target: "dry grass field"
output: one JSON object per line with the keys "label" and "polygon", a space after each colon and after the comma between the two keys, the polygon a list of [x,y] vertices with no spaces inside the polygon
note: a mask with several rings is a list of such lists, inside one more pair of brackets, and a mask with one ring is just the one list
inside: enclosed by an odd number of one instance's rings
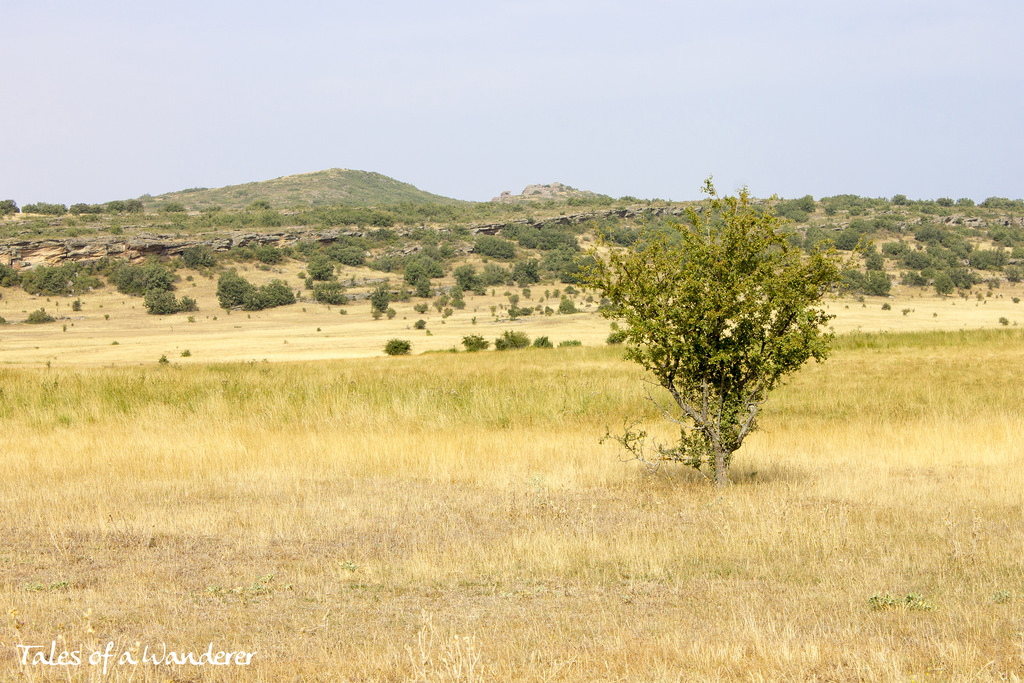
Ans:
{"label": "dry grass field", "polygon": [[[84,297],[81,313],[62,300],[57,324],[0,326],[0,425],[4,439],[0,502],[0,680],[51,681],[698,681],[702,680],[893,681],[1019,680],[1024,677],[1024,338],[1008,291],[983,299],[897,298],[833,303],[839,337],[831,360],[807,367],[768,401],[760,430],[737,453],[732,486],[721,493],[690,471],[650,472],[599,440],[631,417],[644,417],[653,431],[672,437],[646,400],[640,372],[603,343],[609,324],[590,313],[494,323],[489,308],[504,297],[467,298],[467,308],[444,321],[433,308],[425,317],[398,303],[396,319],[371,321],[365,300],[348,306],[347,316],[314,303],[250,314],[217,310],[211,282],[196,279],[199,314],[147,317],[139,300],[108,291]],[[492,338],[509,328],[584,342],[584,348],[376,357],[391,336],[411,339],[415,353],[452,348],[468,333]],[[0,312],[10,323],[51,302],[4,289]],[[192,652],[201,664],[168,665],[165,650]],[[208,652],[247,652],[219,666],[201,658]],[[421,316],[433,336],[410,326]]]}

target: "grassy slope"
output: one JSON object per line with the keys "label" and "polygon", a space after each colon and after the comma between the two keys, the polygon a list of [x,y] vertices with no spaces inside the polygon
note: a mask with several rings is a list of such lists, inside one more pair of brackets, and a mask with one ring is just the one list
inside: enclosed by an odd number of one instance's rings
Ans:
{"label": "grassy slope", "polygon": [[169,193],[144,199],[147,210],[159,209],[161,205],[173,202],[183,204],[188,210],[201,210],[215,205],[225,209],[243,209],[255,200],[266,200],[275,208],[323,206],[339,204],[362,206],[407,202],[419,204],[434,202],[441,203],[457,203],[457,200],[425,192],[411,185],[374,172],[333,168],[316,172],[286,176],[275,179],[213,189],[195,189]]}
{"label": "grassy slope", "polygon": [[[644,399],[638,372],[612,349],[571,349],[326,362],[117,369],[0,369],[0,415],[9,447],[0,492],[6,510],[0,525],[0,601],[17,612],[0,632],[2,677],[16,677],[15,643],[96,647],[167,643],[170,648],[258,650],[251,667],[203,671],[118,667],[107,680],[208,676],[221,680],[439,680],[446,667],[462,663],[461,675],[445,680],[994,680],[1024,673],[1019,626],[1024,614],[1024,581],[1018,557],[1024,534],[1020,505],[1024,339],[1016,329],[991,332],[864,336],[841,346],[826,364],[808,366],[767,404],[763,425],[737,456],[733,487],[721,494],[684,471],[671,481],[619,460],[599,436],[629,417],[646,416],[657,434],[671,437]],[[870,597],[887,594],[910,606],[871,610]],[[67,672],[35,667],[30,676],[59,679]]]}

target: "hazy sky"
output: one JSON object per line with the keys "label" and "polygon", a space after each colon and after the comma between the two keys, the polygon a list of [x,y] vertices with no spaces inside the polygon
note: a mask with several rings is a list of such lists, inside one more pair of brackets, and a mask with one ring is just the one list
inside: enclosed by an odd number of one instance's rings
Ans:
{"label": "hazy sky", "polygon": [[1024,3],[1019,0],[719,0],[712,2],[633,0],[318,1],[206,0],[0,0],[0,198],[19,202],[98,202],[200,186],[215,187],[335,167],[377,171],[433,192],[462,199],[487,200],[505,190],[519,192],[526,184],[558,181],[609,195],[697,199],[703,178],[712,173],[721,192],[747,185],[755,196],[907,195],[913,198],[1024,196]]}

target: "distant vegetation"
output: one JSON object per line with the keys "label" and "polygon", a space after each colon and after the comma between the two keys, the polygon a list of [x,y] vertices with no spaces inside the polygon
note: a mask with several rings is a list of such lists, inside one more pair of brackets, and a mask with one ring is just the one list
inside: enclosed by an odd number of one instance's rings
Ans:
{"label": "distant vegetation", "polygon": [[[470,203],[433,195],[380,174],[336,169],[217,189],[195,188],[165,195],[92,204],[29,203],[20,208],[13,199],[0,202],[0,238],[30,239],[84,237],[120,240],[150,234],[173,235],[194,242],[170,263],[128,265],[105,259],[97,263],[69,262],[20,270],[0,265],[0,286],[21,286],[31,294],[72,296],[104,285],[104,278],[120,291],[137,296],[172,290],[177,266],[214,273],[248,261],[267,268],[292,258],[306,263],[306,289],[313,300],[337,305],[348,300],[344,286],[333,281],[342,268],[362,267],[399,277],[408,295],[429,299],[448,291],[483,293],[489,288],[547,283],[576,284],[589,259],[585,249],[599,231],[613,247],[637,246],[641,226],[664,229],[690,204],[608,197],[580,192],[559,198],[534,198],[529,201]],[[811,195],[777,201],[771,209],[781,219],[788,242],[809,251],[831,246],[857,255],[862,266],[843,277],[842,290],[855,295],[888,296],[896,286],[927,288],[940,295],[967,295],[981,286],[989,290],[1024,279],[1024,200],[992,196],[977,204],[969,198],[917,200],[898,194],[890,198],[870,198],[847,194],[814,199]],[[229,278],[228,307],[280,305],[296,298],[289,286],[247,289]],[[225,251],[214,251],[215,237],[230,231],[262,235],[273,231],[275,242],[254,242]],[[556,312],[569,315],[576,309],[573,300],[563,298]],[[532,309],[513,307],[514,314],[528,315]],[[441,282],[453,275],[455,287]]]}

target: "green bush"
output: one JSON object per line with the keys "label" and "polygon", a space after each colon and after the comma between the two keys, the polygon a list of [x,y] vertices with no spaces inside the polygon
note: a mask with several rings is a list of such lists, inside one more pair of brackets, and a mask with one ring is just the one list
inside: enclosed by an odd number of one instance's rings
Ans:
{"label": "green bush", "polygon": [[554,348],[552,343],[547,336],[540,336],[533,340],[532,346],[536,348]]}
{"label": "green bush", "polygon": [[41,308],[29,314],[25,322],[31,324],[40,324],[53,322],[57,319],[45,312],[44,308]]}
{"label": "green bush", "polygon": [[518,331],[504,331],[501,337],[497,338],[494,343],[496,349],[500,350],[521,349],[530,346],[530,339],[525,333]]}
{"label": "green bush", "polygon": [[313,286],[313,297],[316,301],[327,304],[336,305],[343,305],[348,303],[348,298],[345,294],[345,287],[340,282],[334,281],[329,281],[325,282],[316,282]]}
{"label": "green bush", "polygon": [[558,314],[573,314],[577,312],[574,302],[570,297],[562,297],[558,309]]}
{"label": "green bush", "polygon": [[168,315],[177,313],[179,309],[178,304],[173,293],[169,291],[151,291],[145,295],[144,301],[144,305],[149,314],[158,315]]}
{"label": "green bush", "polygon": [[558,348],[567,347],[578,347],[583,345],[579,340],[566,340],[558,343]]}
{"label": "green bush", "polygon": [[327,255],[322,253],[314,255],[308,262],[306,270],[310,278],[317,281],[328,281],[334,276],[334,264]]}
{"label": "green bush", "polygon": [[413,325],[414,329],[421,330],[426,329],[427,324],[425,320],[419,319]]}
{"label": "green bush", "polygon": [[217,295],[220,306],[226,310],[242,307],[246,300],[255,296],[256,287],[241,276],[234,270],[230,270],[223,273],[218,280]]}
{"label": "green bush", "polygon": [[390,339],[385,346],[384,351],[388,356],[407,355],[411,352],[412,345],[410,341],[399,339]]}
{"label": "green bush", "polygon": [[468,352],[473,352],[485,350],[489,347],[490,343],[480,335],[471,335],[463,337],[462,343]]}
{"label": "green bush", "polygon": [[610,333],[605,342],[610,345],[614,345],[621,344],[625,342],[627,338],[627,334],[625,330],[615,330]]}
{"label": "green bush", "polygon": [[370,294],[369,299],[371,306],[371,311],[382,315],[387,309],[391,300],[391,296],[387,285],[381,284]]}
{"label": "green bush", "polygon": [[185,249],[182,253],[182,260],[187,267],[194,269],[206,268],[215,266],[217,262],[215,253],[212,248],[206,245],[196,245]]}
{"label": "green bush", "polygon": [[479,254],[493,258],[504,260],[512,260],[515,256],[515,249],[513,243],[507,240],[488,235],[481,235],[476,238],[474,247],[474,251]]}
{"label": "green bush", "polygon": [[115,266],[109,276],[110,280],[120,292],[137,296],[143,296],[150,292],[170,291],[173,287],[174,273],[167,267],[157,262],[148,262],[144,264],[136,265],[125,262],[122,262]]}

